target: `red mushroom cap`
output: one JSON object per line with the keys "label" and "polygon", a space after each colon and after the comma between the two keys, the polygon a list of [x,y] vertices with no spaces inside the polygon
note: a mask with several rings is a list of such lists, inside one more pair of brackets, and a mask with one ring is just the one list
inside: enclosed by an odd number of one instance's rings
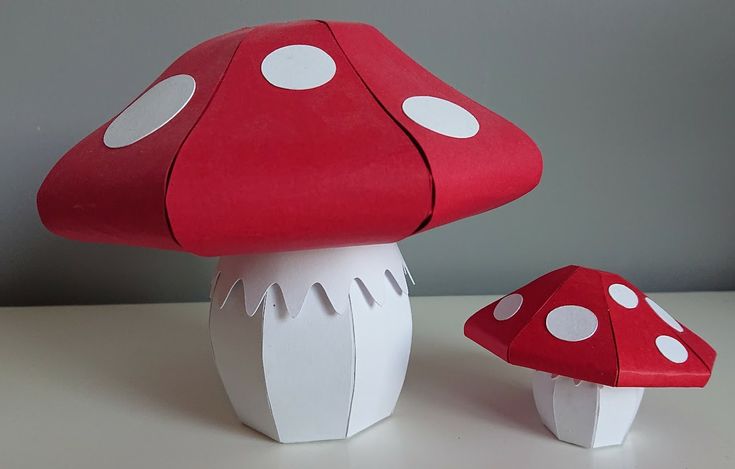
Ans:
{"label": "red mushroom cap", "polygon": [[716,356],[714,349],[698,336],[670,316],[667,312],[629,282],[618,275],[578,266],[567,266],[544,275],[475,313],[464,323],[466,336],[510,363],[551,373],[610,386],[637,387],[703,387],[709,379]]}
{"label": "red mushroom cap", "polygon": [[409,58],[374,28],[362,24],[312,21],[251,27],[209,40],[184,54],[123,112],[77,144],[52,169],[38,193],[38,206],[42,221],[53,232],[73,239],[183,250],[205,255],[276,251],[397,241],[416,232],[489,210],[524,195],[539,182],[542,164],[537,146],[519,128],[451,88]]}

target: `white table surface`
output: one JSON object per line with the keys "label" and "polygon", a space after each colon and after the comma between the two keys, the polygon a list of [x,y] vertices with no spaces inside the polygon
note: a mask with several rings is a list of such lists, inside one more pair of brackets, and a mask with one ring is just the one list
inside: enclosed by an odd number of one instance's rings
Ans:
{"label": "white table surface", "polygon": [[719,355],[712,379],[705,389],[648,389],[631,432],[624,446],[589,450],[559,442],[543,427],[535,411],[530,388],[531,371],[506,364],[463,337],[462,324],[468,315],[491,301],[492,297],[414,297],[414,341],[407,379],[394,416],[349,440],[289,445],[278,444],[240,424],[231,409],[211,358],[207,322],[207,303],[177,304],[0,308],[0,469],[198,468],[385,468],[389,467],[574,468],[735,468],[735,413],[732,406],[735,393],[735,292],[655,294],[651,297],[716,347]]}

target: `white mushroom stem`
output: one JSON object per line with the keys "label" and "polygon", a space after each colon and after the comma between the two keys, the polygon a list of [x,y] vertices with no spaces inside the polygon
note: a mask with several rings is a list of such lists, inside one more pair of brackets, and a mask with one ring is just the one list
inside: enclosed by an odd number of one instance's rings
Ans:
{"label": "white mushroom stem", "polygon": [[411,313],[405,281],[403,260],[396,244],[390,244],[221,258],[213,289],[210,316],[210,334],[217,368],[236,413],[243,423],[281,442],[297,442],[346,438],[389,416],[395,407],[405,376],[411,341]]}
{"label": "white mushroom stem", "polygon": [[533,393],[536,406],[543,423],[560,440],[589,448],[618,445],[623,442],[634,420],[644,393],[644,388],[613,387],[573,379],[536,370],[533,380]]}

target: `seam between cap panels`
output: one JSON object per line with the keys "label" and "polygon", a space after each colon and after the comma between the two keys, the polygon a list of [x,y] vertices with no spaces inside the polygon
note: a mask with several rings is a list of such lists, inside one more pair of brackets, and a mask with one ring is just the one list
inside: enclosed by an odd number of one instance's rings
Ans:
{"label": "seam between cap panels", "polygon": [[607,314],[612,336],[613,344],[615,351],[616,366],[614,382],[614,386],[618,387],[621,367],[620,364],[620,359],[617,341],[615,332],[614,323],[612,319],[612,314],[608,297],[607,289],[601,271],[595,271],[598,277],[602,288],[602,293],[607,310]]}
{"label": "seam between cap panels", "polygon": [[[704,359],[698,354],[694,348],[689,345],[688,341],[681,336],[682,332],[676,331],[678,339],[685,347],[690,353],[694,355],[711,374],[713,367],[710,367]],[[696,335],[695,333],[684,326],[681,326],[685,328],[685,331],[689,331],[692,334]],[[703,340],[700,336],[700,340],[704,341]],[[714,367],[714,360],[713,365]],[[715,357],[716,360],[716,354]]]}
{"label": "seam between cap panels", "polygon": [[[699,336],[690,329],[675,319],[676,322],[679,322],[680,326],[685,330],[681,332],[675,329],[677,340],[683,344],[687,350],[693,354],[711,374],[714,366],[714,359],[711,368],[703,357],[694,349],[682,335],[683,333],[687,331],[698,338],[708,346],[710,345]],[[715,352],[715,361],[716,359],[716,350]]]}
{"label": "seam between cap panels", "polygon": [[242,32],[243,34],[233,51],[229,60],[225,68],[210,97],[199,116],[191,127],[178,147],[170,164],[167,170],[165,182],[164,199],[164,215],[168,229],[172,239],[179,247],[184,248],[177,239],[169,216],[167,201],[168,191],[172,173],[180,152],[190,136],[209,108],[211,103],[216,95],[241,45],[247,34],[253,28],[245,27],[225,35],[235,35]]}
{"label": "seam between cap panels", "polygon": [[414,146],[421,157],[428,172],[431,192],[430,208],[429,212],[419,225],[411,234],[412,235],[422,231],[431,221],[433,217],[436,200],[436,187],[430,163],[426,154],[416,138],[389,112],[387,108],[369,86],[352,62],[349,56],[342,47],[334,32],[327,21],[321,20],[316,20],[326,26],[329,32],[348,63],[370,95],[385,113],[407,137]]}
{"label": "seam between cap panels", "polygon": [[[693,353],[702,364],[706,370],[712,374],[712,369],[715,365],[714,361],[712,362],[712,366],[709,366],[702,356],[698,354],[696,350],[681,336],[682,332],[676,331],[676,335],[678,335],[680,340],[689,351]],[[688,328],[684,329],[688,331],[692,334],[697,335]],[[715,352],[715,361],[717,358],[717,352]],[[697,336],[700,340],[704,341],[701,337]]]}
{"label": "seam between cap panels", "polygon": [[[543,303],[538,307],[536,312],[514,336],[511,340],[508,345],[507,352],[507,359],[508,363],[515,364],[511,359],[511,349],[513,344],[516,340],[525,330],[530,324],[533,318],[538,312],[538,311],[542,310],[551,299],[563,286],[579,268],[579,266],[574,266],[574,267],[569,275],[567,275],[549,295]],[[534,280],[520,288],[523,288],[536,280]]]}

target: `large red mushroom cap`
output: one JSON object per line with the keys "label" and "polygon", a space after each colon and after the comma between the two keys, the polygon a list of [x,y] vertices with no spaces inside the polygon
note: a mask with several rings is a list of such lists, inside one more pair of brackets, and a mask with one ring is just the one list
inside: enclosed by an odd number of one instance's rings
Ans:
{"label": "large red mushroom cap", "polygon": [[47,229],[68,238],[184,250],[204,256],[394,242],[417,232],[489,210],[524,195],[539,182],[542,164],[537,146],[519,128],[445,84],[408,57],[374,28],[363,24],[316,21],[302,21],[243,29],[208,41],[185,53],[124,111],[73,147],[50,172],[38,193],[38,210]]}
{"label": "large red mushroom cap", "polygon": [[702,387],[708,382],[717,353],[701,338],[677,321],[655,302],[619,275],[573,265],[548,273],[475,313],[464,323],[466,336],[510,363],[542,371],[610,386],[635,387]]}

